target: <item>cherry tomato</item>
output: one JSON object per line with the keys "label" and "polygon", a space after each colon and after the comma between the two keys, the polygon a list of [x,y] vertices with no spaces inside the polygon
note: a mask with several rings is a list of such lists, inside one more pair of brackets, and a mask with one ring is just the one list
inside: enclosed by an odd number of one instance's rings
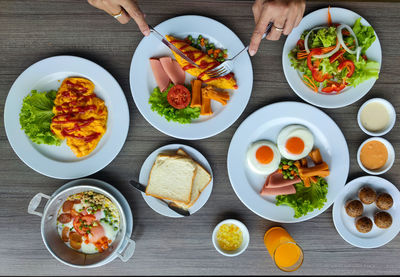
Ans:
{"label": "cherry tomato", "polygon": [[170,89],[167,96],[167,99],[170,105],[177,109],[182,109],[188,106],[190,102],[191,98],[191,96],[190,92],[187,88],[182,85],[176,85]]}

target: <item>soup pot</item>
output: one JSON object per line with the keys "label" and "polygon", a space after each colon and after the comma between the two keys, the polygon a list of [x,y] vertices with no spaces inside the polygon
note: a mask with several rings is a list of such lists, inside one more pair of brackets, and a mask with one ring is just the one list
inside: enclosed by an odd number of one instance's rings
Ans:
{"label": "soup pot", "polygon": [[[58,260],[63,263],[70,266],[80,268],[89,268],[101,266],[106,264],[118,257],[124,262],[128,261],[133,255],[135,248],[135,242],[130,238],[133,225],[132,214],[128,203],[124,196],[116,189],[108,183],[94,179],[81,179],[68,182],[57,190],[50,196],[40,193],[36,194],[31,200],[28,207],[28,213],[41,216],[41,235],[44,243],[49,252]],[[118,210],[120,217],[120,229],[115,239],[109,247],[101,253],[91,254],[86,254],[73,250],[64,243],[58,233],[56,224],[57,220],[57,214],[62,205],[70,195],[90,190],[102,194],[111,200]],[[42,213],[36,211],[40,203],[42,198],[46,198],[47,202]]]}

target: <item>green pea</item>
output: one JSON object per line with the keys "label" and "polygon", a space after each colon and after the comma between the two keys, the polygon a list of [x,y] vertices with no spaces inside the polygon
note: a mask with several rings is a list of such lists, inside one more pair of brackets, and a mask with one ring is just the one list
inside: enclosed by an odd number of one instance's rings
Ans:
{"label": "green pea", "polygon": [[283,165],[287,165],[287,161],[285,160],[283,160],[282,163]]}
{"label": "green pea", "polygon": [[192,38],[191,34],[190,36],[189,34],[188,39],[191,40]]}
{"label": "green pea", "polygon": [[294,179],[294,176],[293,177],[292,175],[288,177],[292,180]]}
{"label": "green pea", "polygon": [[288,169],[290,171],[294,170],[292,169],[294,168],[290,166]]}
{"label": "green pea", "polygon": [[280,169],[282,169],[282,165],[280,163],[279,168]]}
{"label": "green pea", "polygon": [[117,231],[118,229],[118,227],[114,227],[114,231]]}
{"label": "green pea", "polygon": [[292,161],[288,161],[288,165],[291,166],[293,165],[293,162]]}
{"label": "green pea", "polygon": [[210,54],[210,57],[213,58],[215,56],[212,54]]}
{"label": "green pea", "polygon": [[223,49],[223,53],[226,54],[227,54],[228,50],[227,49]]}
{"label": "green pea", "polygon": [[209,40],[207,39],[204,40],[205,45],[208,45]]}
{"label": "green pea", "polygon": [[199,34],[198,39],[201,39],[202,37],[202,35],[200,35]]}
{"label": "green pea", "polygon": [[111,227],[113,225],[111,221],[109,224]]}
{"label": "green pea", "polygon": [[287,175],[283,175],[284,180],[285,179],[288,179],[288,176]]}

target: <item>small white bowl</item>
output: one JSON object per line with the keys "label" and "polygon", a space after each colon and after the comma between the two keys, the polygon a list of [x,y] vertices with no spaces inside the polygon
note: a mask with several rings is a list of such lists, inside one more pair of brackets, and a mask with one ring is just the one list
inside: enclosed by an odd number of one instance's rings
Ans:
{"label": "small white bowl", "polygon": [[[219,253],[226,256],[231,257],[237,256],[244,252],[247,248],[250,240],[250,237],[249,232],[246,226],[241,222],[237,220],[233,219],[228,219],[220,222],[214,229],[212,236],[212,241],[215,248]],[[224,224],[233,224],[240,228],[242,232],[243,240],[241,245],[238,249],[230,251],[225,250],[220,247],[217,240],[217,233],[221,225],[223,225]]]}
{"label": "small white bowl", "polygon": [[[393,147],[391,143],[385,139],[380,137],[373,137],[366,140],[362,143],[358,149],[357,155],[357,159],[358,163],[362,170],[363,170],[367,173],[373,175],[379,175],[384,173],[388,171],[392,166],[394,162],[395,158],[395,152]],[[385,165],[379,169],[375,170],[370,170],[364,167],[360,159],[360,155],[362,147],[368,142],[373,140],[378,141],[384,144],[388,152],[388,158]]]}
{"label": "small white bowl", "polygon": [[[380,136],[384,135],[390,131],[393,127],[395,123],[396,119],[396,112],[392,104],[388,101],[382,98],[374,98],[365,102],[360,108],[357,115],[357,119],[359,127],[361,128],[363,132],[371,136]],[[362,125],[360,117],[361,116],[361,112],[365,107],[366,105],[371,103],[372,102],[377,102],[383,104],[386,108],[389,114],[389,122],[386,127],[382,130],[378,132],[369,131]]]}

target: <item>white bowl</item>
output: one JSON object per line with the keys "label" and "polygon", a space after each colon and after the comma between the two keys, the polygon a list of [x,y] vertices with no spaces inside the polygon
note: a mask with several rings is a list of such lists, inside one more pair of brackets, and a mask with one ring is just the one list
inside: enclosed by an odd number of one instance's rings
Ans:
{"label": "white bowl", "polygon": [[[241,222],[237,220],[233,219],[228,219],[220,222],[214,229],[212,236],[212,241],[215,248],[220,254],[231,257],[240,255],[242,253],[247,249],[250,239],[249,231],[248,230],[246,226]],[[233,224],[240,228],[241,232],[242,230],[243,240],[241,245],[238,249],[230,251],[225,250],[220,247],[217,241],[217,233],[221,225],[223,225],[224,224]]]}
{"label": "white bowl", "polygon": [[[357,159],[358,163],[362,170],[363,170],[367,173],[373,175],[379,175],[384,173],[388,171],[392,166],[394,162],[395,158],[395,152],[393,147],[391,143],[385,139],[380,137],[373,137],[366,140],[362,143],[358,149],[357,155]],[[380,142],[384,144],[388,152],[388,158],[385,165],[379,169],[375,170],[370,170],[364,167],[360,159],[360,155],[362,147],[368,142],[374,140],[375,140]]]}
{"label": "white bowl", "polygon": [[[384,135],[390,131],[393,127],[395,123],[396,119],[396,112],[392,104],[388,101],[382,98],[374,98],[365,102],[360,108],[357,115],[357,119],[359,127],[361,128],[363,132],[371,136],[380,136]],[[386,108],[389,114],[389,122],[387,126],[382,130],[378,132],[368,131],[362,124],[360,119],[361,113],[361,112],[365,107],[368,103],[369,104],[373,102],[377,102],[383,104]]]}

